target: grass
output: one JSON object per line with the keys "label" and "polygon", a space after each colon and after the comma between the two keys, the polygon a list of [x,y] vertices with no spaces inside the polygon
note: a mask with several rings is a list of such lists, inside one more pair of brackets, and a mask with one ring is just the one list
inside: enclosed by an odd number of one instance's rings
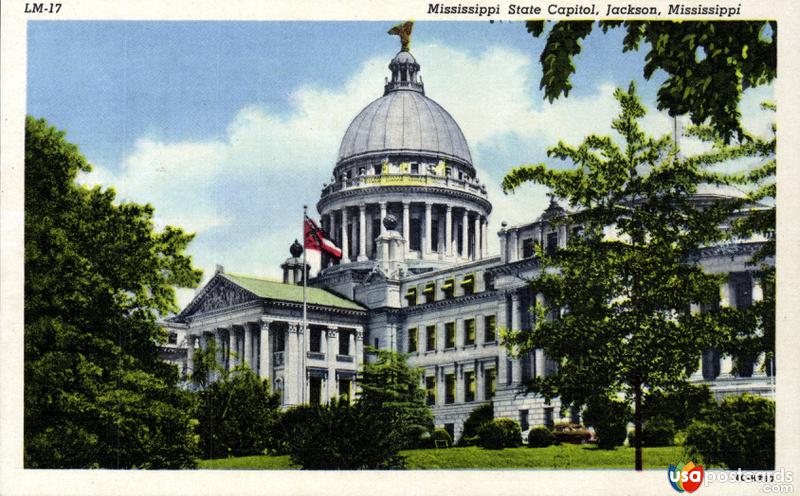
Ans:
{"label": "grass", "polygon": [[[496,450],[488,450],[476,447],[440,449],[410,450],[402,452],[406,459],[408,469],[618,469],[634,470],[634,448],[620,447],[613,450],[602,450],[590,445],[566,445],[534,449],[525,447]],[[254,470],[297,469],[291,463],[288,456],[251,456],[243,457],[200,461],[199,469],[229,469]],[[643,448],[644,469],[666,469],[670,463],[674,464],[684,459],[682,446],[658,448]]]}

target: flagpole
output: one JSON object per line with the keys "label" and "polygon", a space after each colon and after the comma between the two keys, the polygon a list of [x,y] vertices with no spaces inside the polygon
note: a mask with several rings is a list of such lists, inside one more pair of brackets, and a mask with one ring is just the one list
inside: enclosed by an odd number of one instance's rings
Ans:
{"label": "flagpole", "polygon": [[305,342],[307,331],[307,280],[308,274],[306,258],[306,234],[305,236],[307,217],[307,205],[303,205],[303,237],[304,241],[303,258],[303,264],[302,268],[303,272],[303,311],[302,334],[301,360],[302,366],[300,371],[301,375],[300,380],[300,384],[304,386],[301,389],[301,404],[305,399],[304,375],[305,365]]}

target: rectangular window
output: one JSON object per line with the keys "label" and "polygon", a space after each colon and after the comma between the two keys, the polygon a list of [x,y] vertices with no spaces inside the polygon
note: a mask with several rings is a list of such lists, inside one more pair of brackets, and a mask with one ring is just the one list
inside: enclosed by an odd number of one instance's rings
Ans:
{"label": "rectangular window", "polygon": [[439,237],[439,223],[437,218],[433,218],[431,221],[431,243],[430,250],[435,253],[439,251],[439,247],[438,243]]}
{"label": "rectangular window", "polygon": [[373,344],[374,348],[379,349],[380,349],[380,339],[376,337],[377,338],[374,338]]}
{"label": "rectangular window", "polygon": [[474,345],[476,340],[476,322],[474,318],[472,319],[466,319],[464,322],[464,345]]}
{"label": "rectangular window", "polygon": [[442,288],[442,290],[445,296],[445,299],[450,299],[454,297],[455,285],[455,280],[452,278],[444,281]]}
{"label": "rectangular window", "polygon": [[285,351],[285,331],[280,331],[274,334],[274,339],[273,343],[275,352],[281,352]]}
{"label": "rectangular window", "polygon": [[436,350],[436,325],[431,325],[426,327],[426,338],[427,342],[426,351],[432,351]]}
{"label": "rectangular window", "polygon": [[423,292],[427,303],[431,303],[436,301],[436,294],[435,296],[436,288],[436,282],[432,281],[427,283]]}
{"label": "rectangular window", "polygon": [[310,328],[310,351],[313,352],[317,352],[317,353],[321,352],[321,329],[317,328]]}
{"label": "rectangular window", "polygon": [[524,431],[529,429],[529,410],[519,410],[519,420],[520,428],[523,432]]}
{"label": "rectangular window", "polygon": [[558,236],[557,232],[547,234],[547,240],[546,253],[551,256],[557,251],[558,247]]}
{"label": "rectangular window", "polygon": [[419,174],[419,164],[414,162],[410,164],[410,168],[411,174]]}
{"label": "rectangular window", "polygon": [[450,404],[455,402],[456,390],[456,385],[455,374],[445,374],[445,403]]}
{"label": "rectangular window", "polygon": [[409,245],[411,251],[421,251],[422,227],[422,219],[412,217],[410,220],[410,234]]}
{"label": "rectangular window", "polygon": [[455,348],[455,322],[450,322],[445,324],[445,349],[451,348]]}
{"label": "rectangular window", "polygon": [[467,402],[475,401],[476,395],[476,380],[474,371],[464,372],[465,400]]}
{"label": "rectangular window", "polygon": [[495,342],[497,338],[496,335],[496,316],[494,315],[484,317],[484,342],[487,343]]}
{"label": "rectangular window", "polygon": [[485,392],[484,390],[486,400],[490,399],[494,396],[496,389],[496,382],[497,378],[495,369],[488,369],[484,371],[484,382]]}
{"label": "rectangular window", "polygon": [[342,378],[338,380],[338,385],[339,397],[343,400],[349,402],[350,398],[351,380],[348,378]]}
{"label": "rectangular window", "polygon": [[551,430],[554,424],[554,420],[553,415],[554,411],[553,407],[545,407],[544,410],[544,425]]}
{"label": "rectangular window", "polygon": [[339,330],[339,355],[350,355],[350,335],[351,331],[343,330]]}
{"label": "rectangular window", "polygon": [[436,401],[436,380],[435,376],[428,376],[425,378],[426,392],[426,401],[427,405],[435,405]]}
{"label": "rectangular window", "polygon": [[417,303],[417,289],[414,285],[414,287],[409,288],[406,294],[406,298],[408,306],[415,306]]}
{"label": "rectangular window", "polygon": [[475,278],[474,274],[465,275],[461,283],[464,295],[469,295],[474,294],[475,290]]}
{"label": "rectangular window", "polygon": [[168,340],[168,344],[177,344],[177,333],[173,332],[170,332],[169,335]]}
{"label": "rectangular window", "polygon": [[534,242],[533,238],[523,239],[522,244],[523,258],[528,258],[533,257],[535,253],[534,246]]}
{"label": "rectangular window", "polygon": [[407,330],[408,334],[408,341],[407,352],[412,353],[417,352],[418,332],[418,328],[411,328]]}
{"label": "rectangular window", "polygon": [[310,377],[309,380],[309,400],[310,404],[315,405],[321,404],[321,400],[322,386],[321,388],[322,379],[319,377]]}

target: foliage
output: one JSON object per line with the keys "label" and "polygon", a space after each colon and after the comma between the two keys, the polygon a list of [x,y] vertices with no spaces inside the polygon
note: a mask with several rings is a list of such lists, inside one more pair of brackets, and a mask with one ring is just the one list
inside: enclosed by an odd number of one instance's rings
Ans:
{"label": "foliage", "polygon": [[353,404],[335,399],[325,405],[301,405],[287,411],[282,421],[288,440],[287,449],[292,463],[307,469],[341,470],[402,468],[404,461],[398,449],[403,439],[401,434],[388,428],[395,421],[393,411],[375,411],[365,404]]}
{"label": "foliage", "polygon": [[541,426],[537,426],[529,431],[528,440],[528,446],[532,448],[543,448],[555,444],[556,440],[554,435],[547,427]]}
{"label": "foliage", "polygon": [[377,356],[374,362],[365,364],[357,379],[360,390],[357,403],[368,411],[376,412],[381,411],[385,422],[390,422],[384,428],[402,437],[398,449],[402,449],[414,447],[433,430],[433,417],[430,409],[426,402],[426,392],[419,387],[422,370],[408,367],[407,355],[384,350],[368,349]]}
{"label": "foliage", "polygon": [[676,429],[685,429],[692,420],[699,418],[707,409],[716,407],[716,403],[707,385],[683,384],[673,391],[666,391],[659,389],[648,391],[643,398],[642,413],[643,422],[647,423],[650,419],[667,419],[671,421]]}
{"label": "foliage", "polygon": [[172,468],[193,466],[198,453],[190,393],[177,389],[177,369],[158,358],[157,345],[166,341],[166,332],[156,324],[157,318],[177,309],[174,286],[194,287],[199,281],[200,272],[192,268],[191,259],[183,253],[193,236],[171,226],[155,232],[152,206],[116,202],[114,190],[79,186],[75,177],[91,168],[76,146],[65,141],[64,134],[44,122],[27,116],[25,142],[25,426],[25,466],[31,468],[71,468],[94,467],[123,468]]}
{"label": "foliage", "polygon": [[[700,208],[692,196],[700,183],[721,184],[726,178],[708,169],[704,161],[678,156],[670,137],[648,138],[638,125],[645,112],[632,83],[627,91],[615,91],[622,112],[611,124],[625,142],[622,148],[610,137],[590,136],[578,147],[560,143],[547,154],[572,163],[574,167],[566,169],[547,168],[544,164],[523,166],[513,169],[502,181],[507,192],[530,180],[550,187],[556,197],[565,199],[576,211],[568,220],[581,228],[580,236],[571,236],[567,247],[548,257],[539,249],[543,270],[531,286],[545,295],[546,306],[537,305],[535,328],[530,332],[506,331],[503,338],[510,350],[518,349],[520,353],[540,348],[560,365],[556,374],[534,380],[531,387],[550,399],[558,394],[563,405],[581,405],[599,394],[612,396],[623,392],[635,405],[634,425],[641,429],[641,398],[645,388],[673,389],[686,381],[688,371],[695,369],[702,350],[719,345],[730,332],[713,313],[697,315],[688,312],[692,304],[709,304],[719,295],[720,276],[706,274],[697,262],[697,250],[722,238],[719,227],[739,204],[722,200]],[[614,443],[619,434],[613,431]]]}
{"label": "foliage", "polygon": [[488,449],[499,449],[517,447],[522,443],[520,424],[514,420],[505,418],[498,418],[484,424],[479,430],[478,434],[479,438],[478,443],[480,447]]}
{"label": "foliage", "polygon": [[[622,28],[627,32],[622,45],[625,52],[638,50],[643,43],[649,47],[642,75],[648,79],[661,70],[668,75],[658,91],[658,107],[673,116],[689,113],[694,124],[699,125],[709,119],[712,126],[725,141],[743,134],[738,107],[743,91],[749,88],[770,83],[777,75],[777,23],[773,21],[746,21],[728,22],[706,21],[601,21],[598,26],[606,33],[609,29]],[[575,71],[573,60],[581,51],[581,41],[590,34],[594,26],[594,21],[560,21],[552,25],[540,58],[543,73],[540,86],[544,90],[546,98],[551,102],[561,95],[567,96],[572,88],[570,78]],[[527,21],[527,30],[536,38],[545,32],[545,21]]]}
{"label": "foliage", "polygon": [[227,374],[198,392],[198,410],[200,445],[204,459],[225,456],[238,456],[260,454],[268,450],[275,450],[277,442],[273,433],[276,429],[279,414],[280,402],[280,395],[270,393],[268,381],[260,379],[250,368],[237,368],[231,375]]}
{"label": "foliage", "polygon": [[493,413],[493,404],[490,402],[481,405],[472,410],[466,421],[464,422],[462,434],[458,444],[460,446],[473,445],[477,443],[477,439],[479,428],[494,418]]}
{"label": "foliage", "polygon": [[[669,446],[674,444],[677,431],[674,420],[658,416],[652,416],[643,422],[641,433],[641,445],[650,447]],[[631,431],[628,435],[629,445],[633,446],[635,443],[635,432]]]}
{"label": "foliage", "polygon": [[699,455],[707,464],[724,464],[730,469],[773,470],[775,466],[775,401],[748,394],[726,398],[721,402],[718,408],[706,410],[703,418],[692,422],[687,431],[685,446],[693,456]]}
{"label": "foliage", "polygon": [[597,446],[602,449],[612,449],[617,446],[623,445],[627,435],[627,425],[631,418],[631,411],[627,402],[614,398],[598,396],[590,399],[583,413],[584,422],[588,425],[593,427],[598,439]]}
{"label": "foliage", "polygon": [[566,443],[571,444],[582,444],[590,442],[592,436],[591,432],[583,428],[577,428],[573,429],[553,430],[553,434],[556,444]]}
{"label": "foliage", "polygon": [[442,428],[435,428],[431,437],[432,447],[437,448],[443,447],[448,448],[453,445],[453,441],[448,431]]}

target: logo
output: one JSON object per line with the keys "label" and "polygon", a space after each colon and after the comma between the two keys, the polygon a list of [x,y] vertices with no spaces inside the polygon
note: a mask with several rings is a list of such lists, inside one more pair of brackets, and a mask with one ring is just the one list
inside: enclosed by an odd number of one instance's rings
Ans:
{"label": "logo", "polygon": [[704,472],[702,466],[695,465],[691,460],[680,469],[674,465],[670,464],[668,468],[668,478],[671,485],[675,490],[681,493],[685,492],[692,493],[698,489],[704,478]]}

